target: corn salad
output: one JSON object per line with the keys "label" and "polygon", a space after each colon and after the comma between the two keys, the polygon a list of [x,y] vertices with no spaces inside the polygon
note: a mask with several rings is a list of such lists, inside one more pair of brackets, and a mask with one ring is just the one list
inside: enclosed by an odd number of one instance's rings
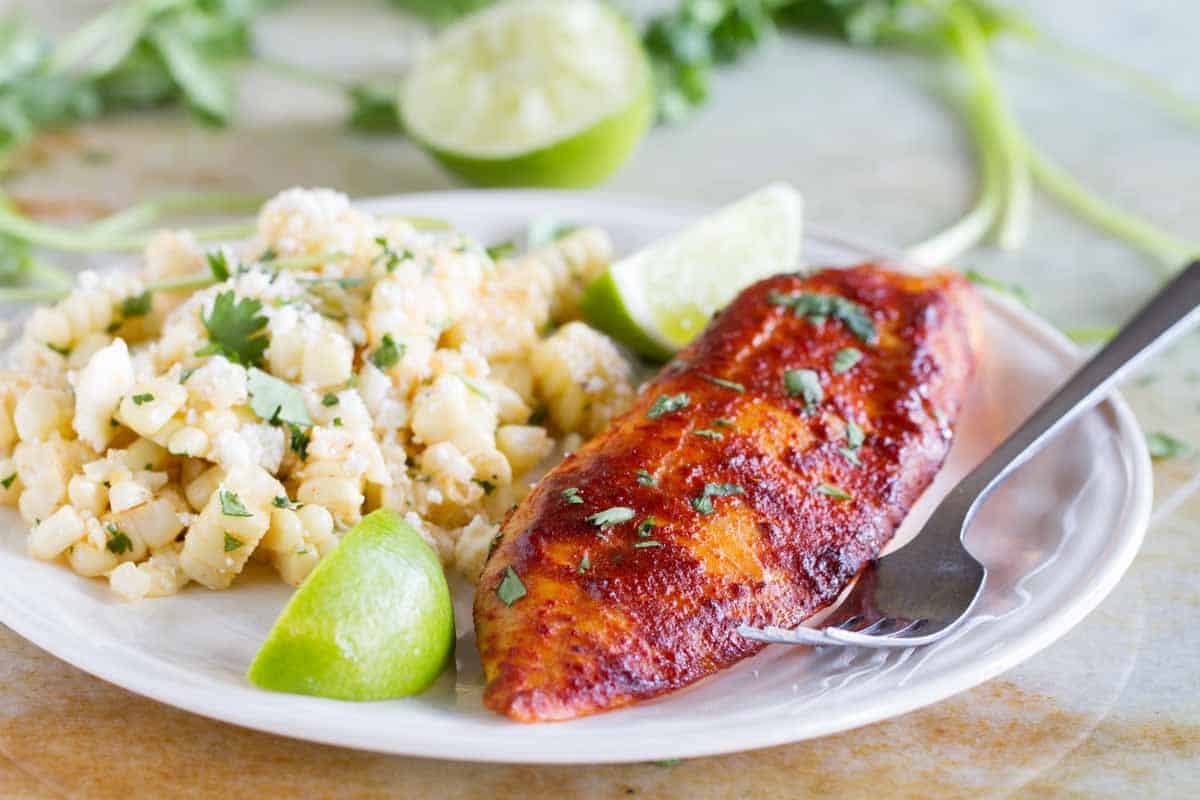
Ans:
{"label": "corn salad", "polygon": [[127,600],[171,595],[193,581],[213,590],[228,588],[251,558],[269,563],[284,581],[297,586],[365,512],[381,506],[399,510],[426,537],[446,566],[475,579],[504,514],[525,495],[538,471],[622,411],[632,401],[631,366],[610,339],[575,319],[578,295],[610,262],[612,243],[604,231],[584,227],[522,257],[496,260],[466,236],[363,213],[333,191],[293,189],[274,197],[260,212],[255,236],[242,246],[204,251],[187,232],[162,232],[148,245],[140,272],[82,273],[69,297],[33,313],[0,372],[0,503],[15,506],[30,529],[27,546],[35,558],[62,561],[81,576],[106,578],[112,590]]}

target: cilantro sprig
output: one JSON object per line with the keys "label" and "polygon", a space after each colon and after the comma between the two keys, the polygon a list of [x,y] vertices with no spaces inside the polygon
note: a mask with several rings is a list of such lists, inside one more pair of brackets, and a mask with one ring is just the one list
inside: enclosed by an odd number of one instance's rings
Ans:
{"label": "cilantro sprig", "polygon": [[503,576],[496,589],[497,597],[507,606],[511,606],[528,593],[524,583],[512,566],[507,566]]}
{"label": "cilantro sprig", "polygon": [[117,525],[111,523],[105,526],[108,534],[105,546],[108,551],[116,555],[120,555],[132,551],[133,547],[132,541],[128,535],[120,529]]}
{"label": "cilantro sprig", "polygon": [[238,494],[231,490],[223,487],[219,489],[218,496],[223,515],[233,517],[241,517],[248,518],[254,516],[247,509]]}
{"label": "cilantro sprig", "polygon": [[259,300],[252,298],[236,299],[234,291],[230,290],[217,294],[208,317],[202,315],[202,321],[209,335],[210,344],[196,352],[198,356],[219,354],[234,362],[247,366],[260,366],[269,343],[265,330],[269,320],[260,313],[263,307]]}
{"label": "cilantro sprig", "polygon": [[744,494],[744,488],[739,485],[730,483],[706,483],[701,494],[690,501],[694,510],[705,515],[713,513],[715,509],[712,498]]}
{"label": "cilantro sprig", "polygon": [[651,419],[657,419],[664,415],[678,411],[688,406],[690,399],[686,393],[681,393],[674,395],[661,395],[657,397],[645,415]]}
{"label": "cilantro sprig", "polygon": [[313,423],[302,392],[299,387],[275,377],[257,368],[251,368],[247,374],[247,389],[250,396],[249,403],[253,411],[263,420],[275,424],[282,422],[305,427],[311,427]]}
{"label": "cilantro sprig", "polygon": [[635,516],[636,512],[632,508],[620,506],[614,506],[595,513],[587,517],[587,520],[600,529],[605,530],[616,525],[629,521]]}
{"label": "cilantro sprig", "polygon": [[821,325],[828,319],[833,319],[844,324],[851,333],[865,343],[870,344],[877,339],[877,331],[873,319],[865,307],[841,296],[810,292],[788,293],[773,291],[768,294],[768,304],[792,308],[796,317],[806,319],[814,325]]}

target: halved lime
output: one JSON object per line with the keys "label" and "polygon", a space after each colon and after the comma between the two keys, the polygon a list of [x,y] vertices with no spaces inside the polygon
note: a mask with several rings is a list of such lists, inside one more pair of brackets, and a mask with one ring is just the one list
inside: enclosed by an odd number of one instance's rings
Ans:
{"label": "halved lime", "polygon": [[605,178],[623,162],[647,130],[652,117],[653,99],[649,67],[638,36],[614,10],[594,0],[521,0],[501,4],[466,18],[442,32],[411,72],[399,103],[407,133],[448,167],[473,183],[492,186],[530,186],[587,187]]}
{"label": "halved lime", "polygon": [[645,356],[662,360],[691,341],[703,329],[713,314],[732,300],[743,288],[764,277],[797,268],[802,244],[802,199],[797,189],[779,182],[765,187],[705,217],[671,237],[660,240],[615,263],[587,289],[579,305],[587,321]]}
{"label": "halved lime", "polygon": [[342,540],[338,547],[322,560],[294,594],[276,622],[247,672],[250,681],[263,689],[347,700],[376,700],[406,696],[423,690],[438,677],[452,654],[455,637],[452,601],[444,573],[435,553],[413,528],[392,510],[378,510],[365,517]]}

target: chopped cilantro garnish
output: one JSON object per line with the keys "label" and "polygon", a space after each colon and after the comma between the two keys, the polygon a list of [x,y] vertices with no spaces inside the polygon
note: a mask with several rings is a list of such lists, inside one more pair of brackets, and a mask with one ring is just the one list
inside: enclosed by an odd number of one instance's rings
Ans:
{"label": "chopped cilantro garnish", "polygon": [[827,483],[821,483],[816,486],[816,491],[820,493],[834,498],[840,500],[845,501],[854,500],[853,496],[848,493],[843,489],[835,485]]}
{"label": "chopped cilantro garnish", "polygon": [[744,493],[744,489],[740,485],[729,483],[706,483],[701,495],[692,499],[691,504],[694,510],[702,514],[711,514],[715,509],[711,498],[715,496],[730,496]]}
{"label": "chopped cilantro garnish", "polygon": [[637,535],[642,538],[648,537],[652,529],[657,526],[657,522],[654,516],[649,516],[640,523],[637,530]]}
{"label": "chopped cilantro garnish", "polygon": [[739,393],[745,393],[745,388],[743,384],[731,381],[701,373],[700,377],[704,380],[715,385],[723,387]]}
{"label": "chopped cilantro garnish", "polygon": [[509,258],[517,253],[517,248],[516,243],[512,240],[506,240],[486,248],[487,255],[495,262],[503,258]]}
{"label": "chopped cilantro garnish", "polygon": [[46,347],[64,357],[68,357],[71,352],[71,347],[60,347],[46,342]]}
{"label": "chopped cilantro garnish", "polygon": [[469,391],[486,400],[490,400],[490,397],[486,391],[475,382],[463,375],[459,374],[458,376],[462,381]]}
{"label": "chopped cilantro garnish", "polygon": [[231,274],[226,253],[222,250],[206,253],[206,260],[215,280],[219,283],[228,280]]}
{"label": "chopped cilantro garnish", "polygon": [[326,407],[337,405],[339,403],[339,399],[336,394],[330,393],[326,393],[322,399],[322,405]]}
{"label": "chopped cilantro garnish", "polygon": [[689,396],[685,393],[681,393],[676,395],[661,395],[656,399],[647,413],[647,417],[651,419],[656,419],[665,414],[674,412],[685,408],[690,402]]}
{"label": "chopped cilantro garnish", "polygon": [[723,438],[723,434],[717,431],[709,429],[698,429],[691,432],[695,436],[715,440],[719,440]]}
{"label": "chopped cilantro garnish", "polygon": [[149,393],[142,393],[131,396],[132,402],[137,406],[139,406],[154,401],[155,398],[153,394]]}
{"label": "chopped cilantro garnish", "polygon": [[728,428],[733,428],[735,427],[734,423],[730,420],[726,418],[718,418],[713,421],[713,425],[717,427]]}
{"label": "chopped cilantro garnish", "polygon": [[595,513],[585,518],[594,525],[602,529],[606,529],[615,525],[629,521],[635,516],[635,512],[632,508],[620,506],[614,506]]}
{"label": "chopped cilantro garnish", "polygon": [[139,295],[127,297],[122,302],[120,308],[121,312],[124,317],[132,317],[145,316],[151,309],[152,296],[148,290]]}
{"label": "chopped cilantro garnish", "polygon": [[110,524],[105,527],[109,534],[109,537],[105,545],[106,549],[111,553],[119,555],[130,551],[134,548],[131,539],[114,524]]}
{"label": "chopped cilantro garnish", "polygon": [[862,359],[863,355],[861,351],[852,347],[848,347],[840,350],[834,356],[832,367],[833,374],[842,374],[850,370]]}
{"label": "chopped cilantro garnish", "polygon": [[876,327],[870,315],[864,307],[848,299],[833,295],[810,293],[784,294],[773,290],[768,297],[768,302],[773,305],[790,307],[797,318],[805,318],[814,325],[824,324],[825,320],[831,318],[842,322],[850,332],[865,343],[872,343],[877,335]]}
{"label": "chopped cilantro garnish", "polygon": [[1032,306],[1032,297],[1029,291],[1018,284],[1001,281],[973,270],[966,270],[963,275],[973,284],[986,287],[993,290],[1013,297],[1026,306]]}
{"label": "chopped cilantro garnish", "polygon": [[303,393],[297,386],[273,376],[257,368],[251,368],[247,374],[247,387],[250,397],[249,404],[256,414],[265,421],[273,423],[281,422],[308,427],[313,424],[306,405]]}
{"label": "chopped cilantro garnish", "polygon": [[193,367],[184,368],[181,372],[179,383],[184,384],[195,372],[199,368]]}
{"label": "chopped cilantro garnish", "polygon": [[399,264],[401,260],[401,256],[392,249],[385,237],[379,236],[374,239],[375,243],[380,246],[382,251],[376,258],[376,263],[383,263],[387,272],[393,272]]}
{"label": "chopped cilantro garnish", "polygon": [[651,487],[657,486],[657,481],[646,469],[638,469],[636,473],[637,477],[637,482],[641,485]]}
{"label": "chopped cilantro garnish", "polygon": [[391,272],[395,272],[397,266],[400,266],[401,261],[414,258],[413,253],[404,248],[399,253],[395,251],[383,236],[376,236],[376,242],[381,251],[373,262],[377,264],[382,263],[385,269]]}
{"label": "chopped cilantro garnish", "polygon": [[118,320],[111,323],[105,328],[105,332],[110,334],[116,333],[122,327],[123,321]]}
{"label": "chopped cilantro garnish", "polygon": [[841,447],[838,451],[846,460],[855,466],[862,466],[861,462],[856,451],[848,447]]}
{"label": "chopped cilantro garnish", "polygon": [[226,531],[224,534],[224,552],[231,552],[241,548],[245,544],[243,542]]}
{"label": "chopped cilantro garnish", "polygon": [[309,442],[309,435],[299,426],[295,424],[289,424],[290,432],[290,447],[302,461],[307,459],[307,449]]}
{"label": "chopped cilantro garnish", "polygon": [[520,577],[512,567],[507,566],[504,575],[496,590],[497,596],[506,606],[510,606],[528,593]]}
{"label": "chopped cilantro garnish", "polygon": [[584,501],[577,487],[568,487],[561,492],[561,495],[565,502],[569,504],[582,504]]}
{"label": "chopped cilantro garnish", "polygon": [[853,420],[847,420],[845,431],[847,446],[852,449],[857,449],[863,443],[865,436],[863,429]]}
{"label": "chopped cilantro garnish", "polygon": [[552,243],[568,235],[579,228],[578,224],[568,223],[549,216],[543,216],[534,219],[529,223],[526,234],[527,246],[532,250]]}
{"label": "chopped cilantro garnish", "polygon": [[272,505],[278,508],[289,509],[293,507],[289,499],[285,496],[275,496],[272,501]]}
{"label": "chopped cilantro garnish", "polygon": [[578,572],[583,573],[587,571],[590,567],[590,561],[589,554],[585,551],[584,555],[580,561],[578,568]]}
{"label": "chopped cilantro garnish", "polygon": [[398,363],[404,354],[405,348],[403,344],[397,344],[390,334],[384,334],[380,346],[371,354],[370,358],[373,364],[382,371],[386,371]]}
{"label": "chopped cilantro garnish", "polygon": [[364,278],[344,277],[320,277],[318,278],[298,278],[297,281],[303,284],[310,285],[333,284],[343,289],[352,289],[362,287],[366,282]]}
{"label": "chopped cilantro garnish", "polygon": [[819,377],[815,371],[810,369],[791,369],[785,371],[783,377],[785,388],[789,396],[801,396],[805,403],[805,410],[811,412],[823,400],[824,396]]}
{"label": "chopped cilantro garnish", "polygon": [[256,299],[246,297],[237,302],[233,291],[225,291],[216,296],[209,317],[201,317],[211,343],[197,352],[198,356],[220,354],[231,360],[247,366],[256,366],[260,364],[270,339],[264,333],[269,320],[260,314],[263,305]]}
{"label": "chopped cilantro garnish", "polygon": [[481,487],[486,495],[492,494],[496,490],[496,485],[488,480],[473,478],[472,482]]}
{"label": "chopped cilantro garnish", "polygon": [[528,424],[540,426],[546,421],[549,412],[547,407],[544,405],[539,405],[534,408],[528,420]]}
{"label": "chopped cilantro garnish", "polygon": [[662,546],[658,541],[652,540],[644,540],[634,544],[634,549],[655,548]]}
{"label": "chopped cilantro garnish", "polygon": [[234,517],[250,517],[253,515],[246,508],[240,498],[235,492],[222,487],[218,493],[219,501],[224,515]]}
{"label": "chopped cilantro garnish", "polygon": [[1174,458],[1188,454],[1192,451],[1192,447],[1182,440],[1163,432],[1146,433],[1146,441],[1151,459],[1160,460]]}
{"label": "chopped cilantro garnish", "polygon": [[864,441],[865,435],[863,430],[853,419],[847,419],[845,428],[846,446],[839,448],[839,453],[848,461],[855,466],[861,466],[862,464],[857,451]]}
{"label": "chopped cilantro garnish", "polygon": [[7,490],[12,486],[14,482],[18,475],[14,472],[7,477],[0,481],[0,486]]}

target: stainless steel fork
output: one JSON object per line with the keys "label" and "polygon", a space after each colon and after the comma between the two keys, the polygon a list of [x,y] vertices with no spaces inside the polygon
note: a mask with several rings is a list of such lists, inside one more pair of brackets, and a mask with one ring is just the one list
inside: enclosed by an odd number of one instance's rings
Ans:
{"label": "stainless steel fork", "polygon": [[853,645],[869,647],[910,647],[932,643],[944,637],[968,616],[982,592],[988,571],[963,546],[964,535],[978,509],[993,490],[1071,422],[1099,402],[1136,367],[1200,321],[1200,260],[1190,265],[1153,298],[1125,327],[944,498],[916,538],[904,547],[875,562],[873,580],[859,582],[847,603],[861,605],[867,600],[874,613],[859,613],[826,627],[797,629],[738,627],[739,635],[762,642],[814,645]]}

